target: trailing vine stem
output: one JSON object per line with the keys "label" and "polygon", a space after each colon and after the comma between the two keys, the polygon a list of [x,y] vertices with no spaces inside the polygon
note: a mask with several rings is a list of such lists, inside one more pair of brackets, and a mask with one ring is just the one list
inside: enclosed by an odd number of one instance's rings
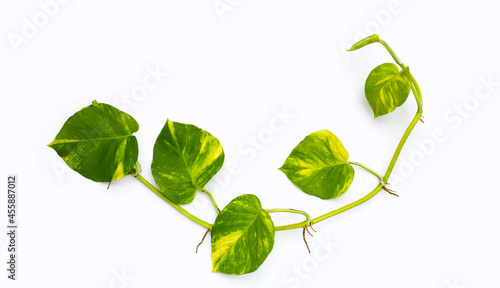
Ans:
{"label": "trailing vine stem", "polygon": [[155,186],[150,183],[139,174],[138,174],[134,177],[137,179],[152,191],[158,196],[173,207],[191,220],[200,225],[206,228],[211,230],[213,225],[209,223],[204,221],[193,215],[186,210],[170,200],[170,199],[163,195],[160,190],[158,190]]}
{"label": "trailing vine stem", "polygon": [[315,218],[311,220],[312,224],[317,223],[327,219],[331,217],[346,211],[355,207],[365,202],[370,199],[374,196],[379,192],[380,192],[382,188],[386,184],[380,183],[377,187],[368,194],[362,198],[349,204],[337,209],[325,214]]}
{"label": "trailing vine stem", "polygon": [[358,166],[364,169],[375,176],[381,181],[379,182],[386,184],[384,180],[383,181],[383,176],[379,173],[373,169],[361,163],[352,161],[348,161],[347,163],[349,164]]}
{"label": "trailing vine stem", "polygon": [[397,64],[403,69],[406,67],[404,64],[397,55],[387,43],[381,39],[379,39],[376,41],[383,45],[392,57]]}
{"label": "trailing vine stem", "polygon": [[309,214],[303,211],[298,210],[294,209],[267,209],[266,211],[269,213],[279,213],[277,212],[291,213],[300,214],[306,217],[307,218],[303,221],[295,224],[281,225],[283,226],[276,226],[275,229],[276,231],[280,231],[293,229],[298,228],[303,228],[308,226],[311,225],[310,217]]}
{"label": "trailing vine stem", "polygon": [[392,172],[398,158],[406,141],[411,133],[413,129],[421,118],[422,116],[422,98],[420,89],[414,77],[409,73],[411,78],[412,84],[411,90],[415,97],[417,104],[417,111],[415,115],[402,137],[394,153],[390,163],[383,178],[384,182],[387,182]]}
{"label": "trailing vine stem", "polygon": [[[365,165],[358,162],[348,162],[348,164],[359,166],[377,177],[380,182],[372,191],[363,197],[351,203],[332,211],[312,219],[307,213],[299,210],[291,209],[268,209],[267,212],[272,213],[283,212],[300,214],[306,217],[306,220],[298,223],[279,226],[274,227],[276,231],[281,231],[295,229],[304,229],[308,226],[322,221],[351,209],[367,201],[373,197],[385,187],[403,148],[403,147],[412,131],[418,122],[422,118],[423,106],[422,96],[420,88],[417,82],[411,73],[408,73],[411,83],[411,90],[415,98],[417,105],[417,110],[414,117],[405,131],[395,151],[387,169],[383,176],[379,173]],[[134,170],[130,173],[166,202],[194,222],[210,230],[211,230],[213,225],[198,218],[172,201],[162,194],[160,190],[150,183]],[[398,65],[403,69],[407,68],[388,44],[382,40],[378,40],[387,50]],[[206,189],[201,190],[208,194],[217,212],[220,211],[213,197]]]}

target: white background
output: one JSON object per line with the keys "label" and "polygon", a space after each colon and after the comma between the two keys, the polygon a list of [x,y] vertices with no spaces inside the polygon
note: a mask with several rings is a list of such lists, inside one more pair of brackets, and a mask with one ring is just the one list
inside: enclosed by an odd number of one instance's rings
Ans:
{"label": "white background", "polygon": [[[500,287],[499,179],[499,120],[500,73],[499,8],[495,1],[366,1],[239,1],[235,0],[177,1],[68,1],[49,7],[50,17],[38,1],[0,1],[0,79],[2,141],[0,176],[16,172],[19,177],[19,281],[7,281],[4,267],[0,273],[0,287],[235,287],[436,287],[449,288]],[[256,273],[238,277],[211,273],[210,243],[207,239],[197,254],[193,253],[205,230],[174,210],[131,176],[112,184],[108,191],[105,183],[94,183],[69,170],[53,150],[47,147],[67,118],[93,100],[113,104],[129,112],[140,124],[138,136],[144,178],[153,181],[149,170],[154,142],[166,119],[198,125],[220,139],[226,153],[226,165],[208,185],[221,207],[242,193],[257,194],[265,208],[293,208],[305,210],[315,217],[362,197],[377,184],[373,176],[356,168],[356,178],[346,196],[326,201],[301,193],[278,169],[296,144],[314,130],[329,129],[341,139],[353,159],[383,172],[416,107],[411,95],[408,102],[391,114],[375,119],[363,95],[364,80],[373,67],[392,60],[381,45],[372,45],[353,54],[342,52],[357,40],[375,32],[388,42],[414,74],[423,91],[425,124],[419,123],[408,141],[396,167],[390,187],[397,190],[399,198],[383,192],[357,208],[315,225],[318,234],[308,240],[313,253],[307,254],[300,230],[277,232],[274,250]],[[204,194],[186,208],[211,223],[216,215]],[[303,220],[299,216],[272,215],[279,225]],[[0,259],[7,259],[6,238],[3,232],[0,238]],[[0,196],[0,218],[6,222],[6,194]],[[250,138],[256,137],[260,151],[251,147]],[[159,70],[157,81],[150,77],[150,70]],[[292,115],[283,121],[280,112]],[[145,76],[150,89],[142,87]]]}

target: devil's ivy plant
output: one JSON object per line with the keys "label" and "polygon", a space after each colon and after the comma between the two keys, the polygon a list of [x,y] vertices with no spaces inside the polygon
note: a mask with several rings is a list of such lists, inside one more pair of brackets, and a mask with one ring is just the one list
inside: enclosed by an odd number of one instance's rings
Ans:
{"label": "devil's ivy plant", "polygon": [[[311,133],[294,148],[280,169],[292,183],[305,193],[324,199],[330,199],[342,196],[352,183],[355,173],[353,166],[358,166],[379,178],[379,184],[369,193],[359,200],[313,219],[305,212],[293,209],[263,209],[257,196],[248,194],[238,196],[220,211],[214,198],[204,187],[223,165],[224,153],[219,140],[208,132],[193,125],[179,123],[168,120],[158,136],[153,151],[151,169],[157,188],[141,176],[138,158],[138,143],[133,133],[139,130],[137,122],[129,115],[112,106],[94,101],[91,105],[77,112],[66,121],[50,146],[61,156],[68,166],[86,178],[99,182],[113,182],[131,174],[169,204],[187,217],[211,232],[212,272],[239,275],[254,272],[259,268],[273,249],[275,231],[301,228],[305,242],[305,233],[312,225],[363,203],[382,190],[395,194],[386,185],[405,142],[422,115],[422,99],[419,87],[408,67],[403,64],[389,46],[375,34],[355,43],[349,51],[353,51],[373,43],[380,43],[386,48],[396,63],[384,63],[373,69],[365,81],[365,95],[373,111],[375,118],[389,113],[404,104],[412,90],[417,104],[417,112],[402,137],[383,176],[360,162],[349,161],[349,154],[339,139],[331,131],[323,130]],[[192,202],[198,190],[208,194],[218,214],[213,225],[198,218],[179,205]],[[281,226],[275,226],[269,214],[279,212],[303,214],[305,221]]]}

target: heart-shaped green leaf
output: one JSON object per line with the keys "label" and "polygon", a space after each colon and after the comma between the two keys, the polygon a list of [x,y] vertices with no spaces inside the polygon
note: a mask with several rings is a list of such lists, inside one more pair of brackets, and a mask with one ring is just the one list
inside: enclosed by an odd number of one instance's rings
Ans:
{"label": "heart-shaped green leaf", "polygon": [[153,152],[153,158],[151,170],[156,183],[164,195],[177,204],[186,204],[191,202],[194,198],[197,190],[203,189],[207,182],[219,171],[223,164],[224,160],[224,153],[219,140],[206,131],[192,125],[185,124],[174,122],[168,120],[160,133],[156,141]]}
{"label": "heart-shaped green leaf", "polygon": [[400,71],[397,65],[390,63],[386,63],[378,66],[371,71],[365,83],[365,95],[374,113],[374,118],[390,113],[405,102],[411,90],[411,83],[408,77],[409,69],[406,67]]}
{"label": "heart-shaped green leaf", "polygon": [[67,120],[53,142],[49,144],[67,164],[71,168],[85,177],[98,182],[109,182],[119,180],[131,171],[138,158],[138,145],[136,137],[131,135],[139,129],[138,123],[129,115],[109,105],[94,101],[92,105],[84,108],[77,112]]}
{"label": "heart-shaped green leaf", "polygon": [[232,200],[218,215],[212,229],[212,254],[213,272],[238,275],[254,272],[260,267],[272,250],[274,243],[275,229],[274,224],[268,212],[261,208],[261,204],[259,200],[256,196],[249,194],[244,194]]}
{"label": "heart-shaped green leaf", "polygon": [[280,169],[288,178],[293,183],[303,191],[308,194],[316,196],[322,199],[329,199],[338,197],[344,194],[352,183],[354,176],[354,168],[347,162],[349,155],[340,140],[331,132],[327,130],[321,130],[310,134],[295,147]]}

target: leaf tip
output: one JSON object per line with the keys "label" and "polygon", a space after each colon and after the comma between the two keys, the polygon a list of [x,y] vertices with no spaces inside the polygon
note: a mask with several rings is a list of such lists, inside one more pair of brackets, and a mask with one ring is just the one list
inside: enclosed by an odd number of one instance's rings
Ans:
{"label": "leaf tip", "polygon": [[53,141],[46,145],[49,147],[54,149],[53,146],[55,144],[55,140],[53,140]]}

